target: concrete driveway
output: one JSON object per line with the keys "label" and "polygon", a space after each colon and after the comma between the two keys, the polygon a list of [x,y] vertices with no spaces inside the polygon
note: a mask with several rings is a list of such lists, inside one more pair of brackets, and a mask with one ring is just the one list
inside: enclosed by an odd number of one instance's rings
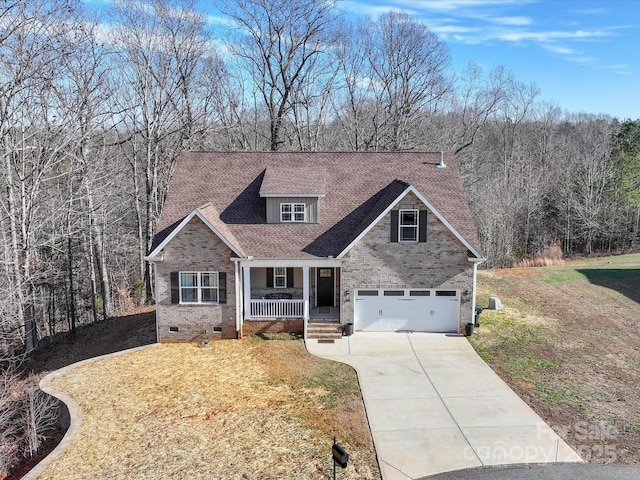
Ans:
{"label": "concrete driveway", "polygon": [[307,340],[307,348],[312,354],[351,365],[357,372],[383,479],[413,479],[453,470],[490,465],[581,461],[580,457],[492,371],[476,353],[463,335],[431,333],[381,333],[358,332],[331,343],[320,343],[316,340]]}

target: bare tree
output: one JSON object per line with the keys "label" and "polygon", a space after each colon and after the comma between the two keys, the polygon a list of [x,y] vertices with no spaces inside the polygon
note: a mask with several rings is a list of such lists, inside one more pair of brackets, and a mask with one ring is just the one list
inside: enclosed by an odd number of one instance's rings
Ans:
{"label": "bare tree", "polygon": [[370,66],[365,51],[365,31],[367,27],[367,23],[345,23],[341,29],[341,33],[336,51],[336,57],[338,65],[339,79],[338,88],[334,92],[331,101],[337,124],[342,132],[343,143],[348,150],[359,151],[377,147],[376,140],[379,136],[379,126],[382,113],[382,106],[375,100],[374,85],[368,73]]}
{"label": "bare tree", "polygon": [[13,364],[3,362],[0,366],[0,478],[4,478],[20,455],[20,429],[17,419],[20,413],[20,405],[16,391],[21,382],[20,377]]}
{"label": "bare tree", "polygon": [[566,186],[571,193],[569,205],[574,228],[571,233],[574,237],[582,242],[585,253],[589,255],[593,254],[594,244],[604,231],[603,227],[606,220],[609,185],[613,178],[613,165],[610,159],[612,148],[613,133],[609,122],[587,116],[578,116],[572,129],[572,134],[575,147],[572,160],[573,168],[567,171]]}
{"label": "bare tree", "polygon": [[36,333],[34,313],[33,264],[38,257],[36,237],[38,219],[46,221],[46,215],[38,217],[44,190],[47,186],[48,178],[57,174],[56,167],[62,160],[70,138],[64,124],[57,116],[56,103],[53,93],[54,85],[59,79],[61,59],[68,53],[66,39],[76,25],[67,21],[73,8],[72,1],[49,2],[45,0],[4,3],[0,14],[7,26],[0,48],[0,152],[2,156],[2,174],[7,189],[1,205],[9,220],[11,298],[15,299],[11,317],[24,327],[22,338],[27,352],[35,347]]}
{"label": "bare tree", "polygon": [[152,0],[147,2],[134,4],[124,1],[114,2],[114,14],[119,24],[117,38],[121,54],[120,89],[116,98],[123,122],[120,128],[122,152],[130,163],[133,181],[133,195],[138,227],[140,273],[145,282],[147,301],[152,298],[152,283],[151,266],[143,259],[150,248],[155,226],[164,201],[168,181],[171,176],[175,160],[182,149],[187,149],[205,110],[201,97],[197,97],[196,79],[198,74],[204,75],[204,63],[207,57],[215,57],[215,53],[209,45],[204,15],[195,10],[193,2],[180,2],[176,0]]}
{"label": "bare tree", "polygon": [[60,404],[57,399],[39,389],[33,381],[26,380],[23,396],[21,421],[23,430],[23,455],[28,458],[36,454],[46,437],[47,433],[56,428],[58,421]]}
{"label": "bare tree", "polygon": [[[84,17],[82,33],[69,40],[73,42],[73,47],[63,61],[64,75],[67,80],[56,89],[60,104],[60,109],[68,119],[67,128],[75,134],[74,148],[70,153],[74,175],[79,179],[66,185],[76,186],[81,190],[71,196],[83,204],[81,216],[86,216],[87,240],[90,248],[85,249],[88,256],[87,262],[90,270],[91,302],[94,320],[99,318],[97,297],[101,297],[102,317],[107,318],[113,314],[111,283],[108,270],[102,225],[98,218],[102,208],[102,201],[107,199],[104,193],[109,192],[113,173],[103,168],[104,158],[108,153],[106,146],[106,134],[113,125],[109,101],[111,87],[108,81],[108,52],[97,41],[97,20]],[[75,235],[85,226],[81,226],[75,231],[67,233]],[[100,280],[100,294],[98,291],[96,277]],[[69,237],[68,247],[71,243],[71,237]]]}
{"label": "bare tree", "polygon": [[262,105],[267,110],[269,126],[268,141],[270,150],[278,150],[283,143],[282,131],[285,120],[292,110],[295,101],[302,96],[302,89],[321,72],[318,63],[334,43],[334,23],[337,17],[336,2],[332,0],[319,2],[314,0],[235,0],[223,2],[222,11],[234,21],[238,28],[228,43],[229,50],[241,60],[260,97]]}
{"label": "bare tree", "polygon": [[377,103],[381,105],[384,116],[382,121],[386,127],[381,140],[385,149],[400,150],[409,148],[408,138],[418,114],[432,113],[438,112],[439,102],[452,87],[447,71],[450,61],[448,46],[442,41],[422,23],[403,13],[392,11],[383,15],[375,22],[369,21],[363,32],[364,52],[370,66],[367,70]]}

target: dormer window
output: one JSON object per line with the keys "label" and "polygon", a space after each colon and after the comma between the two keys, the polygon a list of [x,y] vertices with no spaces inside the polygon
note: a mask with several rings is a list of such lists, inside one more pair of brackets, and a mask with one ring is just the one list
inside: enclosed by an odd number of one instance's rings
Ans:
{"label": "dormer window", "polygon": [[306,222],[306,207],[304,203],[280,203],[280,222]]}
{"label": "dormer window", "polygon": [[326,186],[326,173],[324,167],[302,167],[282,166],[270,166],[265,170],[259,192],[260,197],[265,199],[266,223],[320,223],[320,200],[325,196]]}

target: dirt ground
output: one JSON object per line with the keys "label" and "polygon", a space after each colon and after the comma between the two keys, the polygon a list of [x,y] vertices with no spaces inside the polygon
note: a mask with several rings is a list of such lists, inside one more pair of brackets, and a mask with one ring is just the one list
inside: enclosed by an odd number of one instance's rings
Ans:
{"label": "dirt ground", "polygon": [[155,306],[148,306],[132,311],[120,316],[78,327],[75,338],[68,332],[58,334],[54,338],[42,340],[31,360],[30,370],[34,373],[43,376],[47,373],[79,361],[156,342],[155,319]]}
{"label": "dirt ground", "polygon": [[506,306],[502,312],[484,310],[480,317],[481,326],[472,337],[472,343],[489,363],[518,394],[528,403],[587,461],[597,463],[640,463],[640,337],[638,333],[640,314],[640,254],[570,262],[563,266],[479,272],[479,304],[487,306],[489,295],[498,296]]}

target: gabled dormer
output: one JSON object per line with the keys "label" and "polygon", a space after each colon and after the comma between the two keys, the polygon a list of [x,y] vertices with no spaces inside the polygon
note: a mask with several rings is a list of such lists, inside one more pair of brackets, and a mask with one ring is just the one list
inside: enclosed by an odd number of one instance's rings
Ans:
{"label": "gabled dormer", "polygon": [[320,199],[325,196],[326,186],[326,173],[323,167],[311,168],[299,168],[273,167],[269,166],[265,171],[259,193],[266,201],[266,223],[320,223]]}

